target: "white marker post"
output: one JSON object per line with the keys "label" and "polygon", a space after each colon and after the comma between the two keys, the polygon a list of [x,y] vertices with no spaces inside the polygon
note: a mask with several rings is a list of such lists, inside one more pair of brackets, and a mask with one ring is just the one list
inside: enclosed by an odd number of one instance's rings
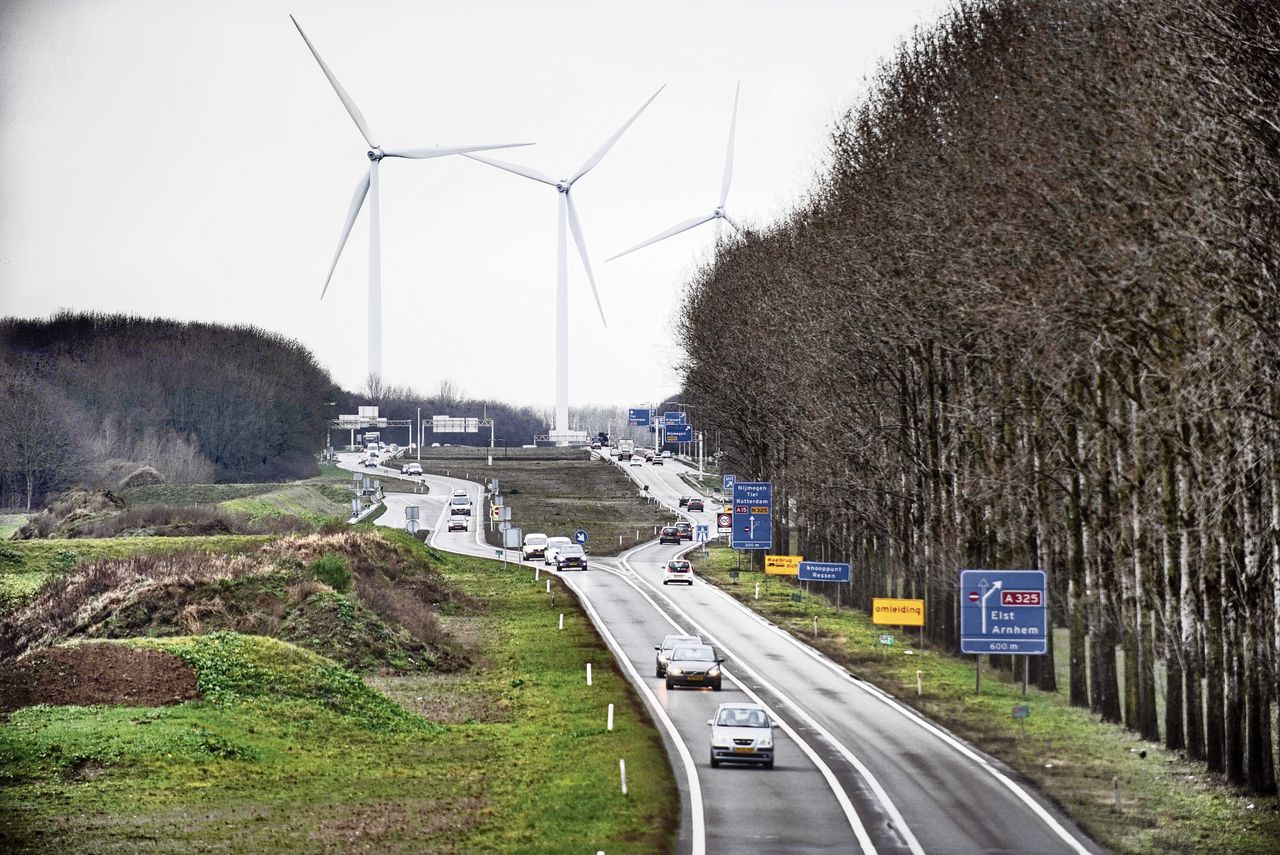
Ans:
{"label": "white marker post", "polygon": [[620,758],[619,762],[620,766],[621,792],[623,796],[627,796],[627,790],[626,773],[625,760]]}
{"label": "white marker post", "polygon": [[607,715],[607,731],[613,731],[614,727],[614,704],[610,703],[608,706]]}
{"label": "white marker post", "polygon": [[588,686],[592,686],[592,667],[591,663],[586,663],[586,682]]}
{"label": "white marker post", "polygon": [[540,567],[535,567],[535,582],[540,580]]}
{"label": "white marker post", "polygon": [[564,615],[562,612],[559,616],[559,624],[558,629],[563,631],[564,623]]}
{"label": "white marker post", "polygon": [[550,579],[546,580],[546,593],[550,594],[551,590]]}

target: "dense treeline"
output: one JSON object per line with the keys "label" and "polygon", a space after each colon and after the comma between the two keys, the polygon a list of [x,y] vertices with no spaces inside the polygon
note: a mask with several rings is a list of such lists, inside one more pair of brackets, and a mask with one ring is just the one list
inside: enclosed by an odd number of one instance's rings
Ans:
{"label": "dense treeline", "polygon": [[338,389],[308,350],[299,343],[255,327],[233,327],[116,315],[61,313],[47,320],[0,318],[0,506],[31,506],[50,492],[76,482],[111,486],[145,464],[165,480],[184,482],[223,480],[255,481],[302,477],[315,473],[314,453],[323,445],[326,418]]}
{"label": "dense treeline", "polygon": [[[1043,568],[1049,571],[1054,618],[1070,630],[1070,699],[1198,759],[1258,793],[1275,791],[1274,717],[1280,650],[1280,348],[1280,6],[1246,0],[1096,0],[964,0],[934,29],[916,32],[874,79],[871,95],[837,123],[831,163],[806,202],[783,221],[729,242],[693,280],[679,332],[689,357],[684,398],[697,404],[702,429],[718,429],[738,473],[775,482],[783,535],[794,526],[800,551],[811,557],[854,560],[856,597],[902,595],[926,598],[929,635],[940,644],[957,645],[959,568]],[[1040,686],[1055,689],[1051,667],[1035,668]]]}
{"label": "dense treeline", "polygon": [[[431,434],[430,421],[434,415],[445,415],[457,418],[491,418],[494,423],[494,442],[496,447],[517,447],[534,442],[534,436],[548,433],[548,417],[530,407],[516,407],[496,401],[469,398],[450,381],[443,381],[434,394],[423,394],[409,387],[385,383],[371,376],[360,394],[340,393],[338,399],[342,413],[354,413],[360,404],[377,404],[382,418],[414,421],[420,412],[427,426],[423,439],[426,444],[434,442],[473,446],[489,446],[490,431],[486,427],[473,434],[461,433]],[[409,436],[402,429],[389,434],[389,440],[399,443],[407,442]],[[335,445],[346,442],[336,430],[331,437]]]}

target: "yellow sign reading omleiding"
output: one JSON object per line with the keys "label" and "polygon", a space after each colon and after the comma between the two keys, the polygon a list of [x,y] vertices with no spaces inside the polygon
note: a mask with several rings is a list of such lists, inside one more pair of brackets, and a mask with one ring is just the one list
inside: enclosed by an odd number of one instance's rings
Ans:
{"label": "yellow sign reading omleiding", "polygon": [[873,598],[872,616],[873,624],[923,627],[925,623],[924,601],[917,599],[905,599]]}

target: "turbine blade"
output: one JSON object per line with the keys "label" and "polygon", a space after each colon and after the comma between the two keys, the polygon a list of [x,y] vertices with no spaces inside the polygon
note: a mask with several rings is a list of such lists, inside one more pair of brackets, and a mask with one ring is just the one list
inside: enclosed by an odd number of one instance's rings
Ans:
{"label": "turbine blade", "polygon": [[580,254],[603,325],[607,328],[607,322],[598,290],[594,277],[575,205],[573,201],[571,193],[567,192],[564,194],[567,204],[568,222],[576,245]]}
{"label": "turbine blade", "polygon": [[373,136],[363,116],[353,100],[341,85],[300,26],[294,17],[290,15],[292,21],[320,66],[346,109],[354,121],[363,137],[371,148],[378,148],[377,144],[373,140]]}
{"label": "turbine blade", "polygon": [[722,212],[721,217],[733,228],[735,232],[741,232],[742,230],[741,226],[732,219],[726,214]]}
{"label": "turbine blade", "polygon": [[330,267],[321,296],[323,299],[339,259],[353,227],[356,218],[364,202],[370,186],[370,176],[367,172],[359,181],[352,199],[351,205],[341,234],[339,243]]}
{"label": "turbine blade", "polygon": [[572,184],[596,166],[622,135],[664,88],[666,84],[662,85],[611,137],[607,139],[573,176],[568,182]]}
{"label": "turbine blade", "polygon": [[486,144],[451,146],[432,146],[406,149],[384,150],[384,156],[416,159],[425,159],[466,153],[470,152],[528,146],[534,143],[507,143],[505,144]]}
{"label": "turbine blade", "polygon": [[615,255],[606,260],[606,263],[620,257],[690,229],[715,218],[714,213],[686,220],[662,232],[657,235]]}
{"label": "turbine blade", "polygon": [[553,186],[557,186],[558,182],[549,176],[533,168],[472,154],[463,153],[464,157],[477,161]]}
{"label": "turbine blade", "polygon": [[740,82],[736,89],[731,121],[731,127],[726,151],[721,193],[719,203],[720,207],[724,206],[729,192],[733,168],[734,145],[740,86]]}

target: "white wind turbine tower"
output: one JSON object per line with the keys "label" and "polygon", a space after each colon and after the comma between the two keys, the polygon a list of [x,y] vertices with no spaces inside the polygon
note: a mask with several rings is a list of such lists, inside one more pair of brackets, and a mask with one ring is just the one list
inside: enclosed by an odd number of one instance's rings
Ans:
{"label": "white wind turbine tower", "polygon": [[719,204],[711,213],[691,218],[676,225],[662,232],[657,235],[607,259],[606,263],[620,257],[693,228],[711,220],[716,220],[716,239],[718,244],[721,234],[721,223],[726,222],[736,231],[740,231],[740,227],[725,213],[725,205],[729,191],[732,176],[735,132],[740,84],[736,88],[729,135],[725,158]]}
{"label": "white wind turbine tower", "polygon": [[380,218],[378,166],[383,157],[425,159],[476,151],[523,146],[531,143],[519,143],[421,147],[404,149],[384,149],[374,142],[374,137],[358,107],[336,78],[294,17],[289,16],[366,142],[370,147],[367,156],[370,162],[367,174],[359,180],[321,295],[323,299],[355,220],[369,195],[369,229],[368,344],[368,372],[371,377],[380,377],[382,373],[381,322],[381,273]]}
{"label": "white wind turbine tower", "polygon": [[664,84],[610,137],[597,149],[571,177],[557,180],[540,171],[520,165],[471,154],[464,156],[554,187],[559,197],[557,265],[556,313],[556,391],[555,426],[549,439],[557,444],[565,444],[576,436],[569,432],[568,413],[568,283],[566,222],[572,233],[603,323],[608,326],[590,263],[577,211],[571,193],[574,184],[596,166],[623,134],[664,88]]}

